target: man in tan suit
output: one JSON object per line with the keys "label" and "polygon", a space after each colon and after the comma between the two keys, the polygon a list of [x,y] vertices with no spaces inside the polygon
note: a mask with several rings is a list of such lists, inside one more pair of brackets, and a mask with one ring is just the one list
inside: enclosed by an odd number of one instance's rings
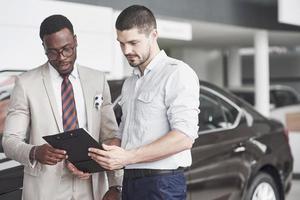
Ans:
{"label": "man in tan suit", "polygon": [[119,171],[104,172],[91,174],[81,172],[66,160],[67,152],[52,147],[43,140],[43,136],[54,134],[75,128],[86,128],[94,139],[109,144],[119,145],[114,138],[118,127],[113,113],[109,88],[103,73],[75,64],[76,57],[77,39],[70,21],[62,15],[52,15],[43,21],[40,28],[40,35],[48,62],[41,66],[27,72],[17,78],[15,87],[13,91],[6,121],[3,139],[3,147],[7,156],[23,164],[24,170],[23,200],[111,200],[119,198],[119,186],[122,180],[122,175]]}

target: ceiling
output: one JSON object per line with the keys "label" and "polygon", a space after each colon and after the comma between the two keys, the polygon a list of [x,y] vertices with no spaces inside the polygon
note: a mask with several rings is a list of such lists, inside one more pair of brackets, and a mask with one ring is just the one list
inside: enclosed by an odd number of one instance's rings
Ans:
{"label": "ceiling", "polygon": [[[210,23],[195,21],[189,21],[192,25],[192,41],[184,41],[174,40],[160,39],[160,43],[161,45],[170,47],[177,46],[200,47],[205,48],[219,48],[242,47],[249,47],[253,46],[253,39],[256,31],[260,30],[258,29],[247,28],[220,24]],[[300,32],[269,31],[269,44],[273,46],[281,46],[294,47],[300,45]],[[267,2],[272,0],[263,0]]]}

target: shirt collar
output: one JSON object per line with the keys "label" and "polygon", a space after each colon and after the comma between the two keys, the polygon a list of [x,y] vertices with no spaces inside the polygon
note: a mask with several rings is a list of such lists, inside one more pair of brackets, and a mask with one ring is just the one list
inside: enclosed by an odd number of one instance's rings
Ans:
{"label": "shirt collar", "polygon": [[[55,79],[60,79],[62,78],[55,68],[48,62],[48,65],[51,76],[52,77]],[[72,72],[71,72],[70,76],[75,79],[79,78],[78,69],[77,70],[77,65],[78,64],[74,63],[74,67]]]}
{"label": "shirt collar", "polygon": [[[148,73],[152,70],[152,71],[159,68],[160,64],[163,59],[167,57],[167,56],[164,50],[161,50],[151,61],[147,66],[144,72],[144,76],[145,75]],[[138,67],[135,67],[133,70],[133,74],[139,76],[140,78],[141,74],[141,73]]]}

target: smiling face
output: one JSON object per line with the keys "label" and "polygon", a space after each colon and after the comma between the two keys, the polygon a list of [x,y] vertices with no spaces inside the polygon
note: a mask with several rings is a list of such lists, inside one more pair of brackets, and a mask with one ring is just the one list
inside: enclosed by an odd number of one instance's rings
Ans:
{"label": "smiling face", "polygon": [[121,49],[124,55],[127,59],[129,63],[132,67],[139,67],[143,69],[147,66],[152,59],[156,49],[154,48],[156,44],[157,34],[156,30],[155,29],[150,33],[148,34],[141,32],[136,28],[132,28],[132,29],[121,31],[117,30],[117,40],[119,41]]}
{"label": "smiling face", "polygon": [[57,70],[59,74],[64,75],[70,74],[72,72],[76,58],[76,53],[77,41],[76,36],[71,33],[69,29],[65,28],[61,30],[52,34],[46,35],[43,38],[43,45],[50,64]]}

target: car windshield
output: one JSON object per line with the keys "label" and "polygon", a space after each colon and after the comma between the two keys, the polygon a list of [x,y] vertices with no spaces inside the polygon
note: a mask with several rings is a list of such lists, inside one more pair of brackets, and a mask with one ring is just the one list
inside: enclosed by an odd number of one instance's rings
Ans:
{"label": "car windshield", "polygon": [[274,98],[276,103],[276,107],[281,107],[289,105],[291,105],[299,103],[299,98],[298,100],[296,93],[295,95],[292,91],[284,90],[274,90],[272,91],[272,95]]}

